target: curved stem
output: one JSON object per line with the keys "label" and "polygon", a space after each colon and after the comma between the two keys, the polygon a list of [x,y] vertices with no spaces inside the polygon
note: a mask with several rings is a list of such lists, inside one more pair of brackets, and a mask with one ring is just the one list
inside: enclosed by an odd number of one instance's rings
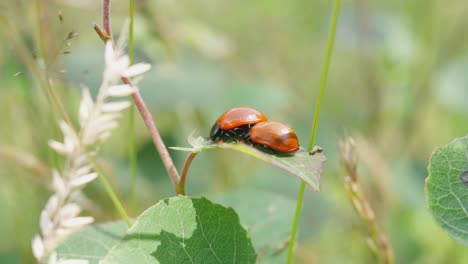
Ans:
{"label": "curved stem", "polygon": [[[315,139],[319,121],[321,109],[323,98],[327,84],[328,76],[332,54],[333,49],[337,23],[339,15],[341,0],[335,0],[334,5],[332,17],[332,22],[330,28],[328,42],[320,84],[318,97],[316,102],[313,121],[308,148],[308,151],[311,151],[315,143]],[[291,264],[293,260],[293,256],[294,248],[298,226],[299,221],[302,208],[303,201],[306,184],[302,181],[298,192],[298,196],[297,201],[295,214],[288,248],[288,252],[287,263]]]}
{"label": "curved stem", "polygon": [[193,160],[198,153],[199,152],[193,152],[191,153],[190,153],[185,162],[181,177],[177,183],[176,192],[179,195],[185,195],[185,183],[189,168]]}

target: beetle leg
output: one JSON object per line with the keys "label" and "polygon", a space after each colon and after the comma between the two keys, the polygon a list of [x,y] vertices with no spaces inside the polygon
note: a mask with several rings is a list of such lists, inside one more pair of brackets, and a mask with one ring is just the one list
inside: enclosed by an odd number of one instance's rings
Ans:
{"label": "beetle leg", "polygon": [[226,136],[230,139],[229,140],[236,142],[238,142],[238,136],[234,128],[233,130],[231,130],[225,131]]}

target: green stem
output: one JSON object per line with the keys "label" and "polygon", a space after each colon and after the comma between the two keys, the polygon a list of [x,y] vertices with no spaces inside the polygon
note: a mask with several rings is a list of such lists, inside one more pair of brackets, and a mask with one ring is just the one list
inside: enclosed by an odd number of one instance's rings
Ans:
{"label": "green stem", "polygon": [[[317,130],[319,121],[323,98],[327,84],[329,71],[333,48],[340,8],[341,4],[341,0],[335,0],[334,5],[332,17],[332,22],[330,28],[328,41],[326,53],[321,78],[318,96],[315,107],[313,122],[308,147],[308,151],[311,151],[314,145]],[[295,216],[294,217],[288,249],[287,263],[291,264],[293,260],[293,254],[297,231],[302,207],[305,189],[306,185],[305,182],[301,182],[298,194]]]}
{"label": "green stem", "polygon": [[129,198],[131,206],[135,205],[136,199],[137,172],[137,153],[136,149],[135,120],[135,107],[133,103],[129,110],[129,148],[130,170],[130,183]]}
{"label": "green stem", "polygon": [[111,199],[116,209],[117,209],[121,216],[130,228],[132,224],[122,204],[113,190],[109,182],[105,176],[104,175],[100,167],[94,157],[89,158],[95,170],[98,174],[101,181],[104,186],[106,191],[108,195]]}
{"label": "green stem", "polygon": [[[129,193],[130,203],[133,207],[136,201],[136,194],[137,172],[137,156],[135,140],[135,120],[134,116],[135,108],[134,104],[130,107],[129,116],[129,147],[130,169],[130,173],[131,177],[130,182],[130,189]],[[133,65],[135,60],[134,59],[134,17],[135,5],[134,0],[129,0],[129,15],[130,19],[129,28],[128,53],[129,51],[130,64]]]}
{"label": "green stem", "polygon": [[176,187],[176,194],[179,195],[185,195],[185,185],[186,179],[188,172],[190,166],[193,160],[198,153],[199,152],[194,152],[190,153],[186,160],[181,176],[178,180]]}
{"label": "green stem", "polygon": [[332,23],[330,27],[328,42],[324,64],[322,72],[320,84],[319,91],[316,103],[309,141],[308,150],[312,150],[314,144],[320,116],[323,98],[327,84],[330,65],[332,55],[337,24],[341,2],[341,0],[335,0],[335,3],[333,11]]}

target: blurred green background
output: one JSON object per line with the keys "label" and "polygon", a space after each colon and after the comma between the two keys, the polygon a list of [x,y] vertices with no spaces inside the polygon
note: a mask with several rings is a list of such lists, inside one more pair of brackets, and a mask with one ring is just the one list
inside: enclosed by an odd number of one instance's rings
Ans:
{"label": "blurred green background", "polygon": [[[468,263],[468,251],[445,234],[433,221],[424,199],[424,182],[428,160],[433,149],[468,132],[468,2],[464,0],[443,1],[439,0],[344,0],[339,21],[332,64],[316,143],[324,148],[328,158],[322,180],[322,192],[307,191],[300,225],[297,263],[375,263],[376,259],[367,247],[363,236],[365,228],[351,206],[343,187],[343,173],[340,167],[338,141],[347,134],[357,138],[360,159],[360,180],[383,228],[388,234],[395,251],[396,263]],[[287,123],[295,129],[303,145],[307,144],[326,43],[333,1],[233,0],[174,1],[170,0],[137,0],[135,31],[136,61],[150,62],[153,67],[140,84],[141,91],[168,146],[187,146],[186,138],[191,133],[207,135],[214,120],[228,108],[241,105],[256,107],[272,119]],[[95,91],[100,81],[103,65],[103,45],[92,29],[93,23],[101,23],[101,1],[81,0],[43,0],[29,1],[5,0],[0,3],[1,15],[0,44],[0,213],[0,263],[33,263],[30,244],[33,236],[39,229],[39,214],[49,195],[50,169],[60,164],[60,160],[47,146],[48,139],[61,139],[57,121],[25,59],[30,58],[50,81],[75,121],[80,97],[80,85],[85,84]],[[203,153],[196,158],[191,168],[186,189],[189,195],[208,196],[245,188],[268,190],[295,200],[300,181],[280,170],[238,153],[218,150]],[[138,187],[134,204],[129,194],[128,114],[109,142],[103,146],[100,157],[108,176],[133,216],[162,198],[174,195],[170,182],[143,124],[137,115]],[[100,184],[97,180],[84,190],[93,203],[88,212],[101,221],[119,218]],[[128,1],[112,1],[112,24],[116,36],[128,14]],[[170,151],[180,171],[187,154]],[[78,33],[76,37],[66,40],[71,31]],[[22,44],[27,49],[21,53]]]}

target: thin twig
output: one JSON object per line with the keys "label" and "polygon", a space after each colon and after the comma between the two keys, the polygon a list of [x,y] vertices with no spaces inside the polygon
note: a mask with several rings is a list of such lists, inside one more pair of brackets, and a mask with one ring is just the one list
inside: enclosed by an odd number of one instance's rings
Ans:
{"label": "thin twig", "polygon": [[95,31],[96,32],[103,42],[105,42],[110,39],[110,36],[106,35],[99,27],[96,23],[93,27]]}
{"label": "thin twig", "polygon": [[[175,189],[177,185],[179,175],[171,157],[154,122],[151,114],[143,100],[138,90],[137,92],[131,95],[142,117],[145,124],[151,135],[154,144],[170,177],[172,183]],[[103,27],[107,35],[112,39],[112,34],[110,24],[110,0],[103,0]],[[134,87],[133,84],[129,78],[121,78],[124,83]],[[99,34],[100,29],[96,24],[94,28],[100,38],[102,34]]]}
{"label": "thin twig", "polygon": [[[177,186],[177,182],[179,175],[171,157],[168,151],[154,122],[151,114],[143,100],[139,92],[135,92],[132,97],[143,119],[145,124],[151,135],[154,144],[170,177],[172,183],[175,188]],[[122,78],[123,82],[131,86],[133,86],[132,82],[127,78]]]}
{"label": "thin twig", "polygon": [[110,0],[103,0],[103,26],[106,34],[111,38],[112,38],[112,33],[110,21]]}

